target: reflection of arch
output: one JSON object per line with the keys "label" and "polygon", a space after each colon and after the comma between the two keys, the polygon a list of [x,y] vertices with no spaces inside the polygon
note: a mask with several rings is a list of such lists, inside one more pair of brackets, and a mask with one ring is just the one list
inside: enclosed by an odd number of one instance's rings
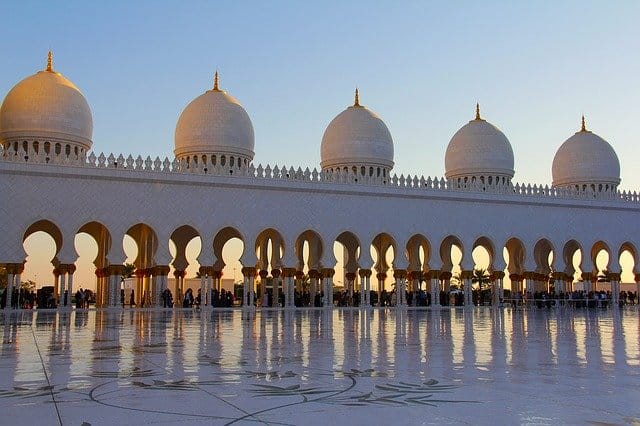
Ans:
{"label": "reflection of arch", "polygon": [[52,222],[48,220],[41,220],[34,223],[27,228],[23,236],[23,244],[29,236],[36,232],[44,232],[51,236],[56,244],[56,248],[54,257],[51,262],[54,262],[56,258],[62,247],[63,241],[62,233],[58,227]]}
{"label": "reflection of arch", "polygon": [[607,263],[603,269],[605,270],[609,270],[611,262],[611,251],[607,243],[603,241],[596,241],[592,247],[591,252],[592,269],[596,276],[599,272],[596,260],[598,255],[601,251],[605,251],[607,253],[608,257]]}
{"label": "reflection of arch", "polygon": [[389,234],[385,233],[381,233],[376,236],[373,240],[371,244],[376,251],[377,255],[377,261],[374,267],[378,273],[382,273],[386,272],[389,268],[386,258],[387,253],[390,247],[393,249],[394,257],[397,256],[397,246],[395,241]]}
{"label": "reflection of arch", "polygon": [[[535,244],[533,254],[536,265],[536,272],[541,274],[548,275],[552,272],[553,266],[555,262],[555,251],[553,246],[551,242],[546,238],[542,238]],[[553,251],[554,255],[551,264],[549,264],[549,256]]]}
{"label": "reflection of arch", "polygon": [[638,251],[634,244],[630,242],[624,242],[620,247],[618,254],[618,263],[620,260],[620,258],[625,251],[630,253],[632,257],[634,263],[632,272],[637,274],[639,260],[638,257]]}
{"label": "reflection of arch", "polygon": [[358,270],[359,266],[358,260],[359,258],[358,253],[358,249],[360,246],[359,240],[355,234],[349,231],[346,231],[339,234],[335,240],[336,241],[343,245],[345,257],[344,262],[344,268],[347,273],[354,273]]}
{"label": "reflection of arch", "polygon": [[488,237],[482,236],[477,239],[474,243],[472,249],[472,257],[473,255],[473,251],[478,247],[483,247],[489,255],[488,271],[493,271],[494,267],[493,268],[495,256],[495,248],[493,242]]}
{"label": "reflection of arch", "polygon": [[[429,263],[431,252],[430,244],[427,238],[419,233],[411,237],[407,243],[406,248],[406,256],[409,263],[408,267],[408,271],[423,272],[427,272],[429,269]],[[421,261],[420,256],[420,249],[422,249],[424,254],[424,262]]]}
{"label": "reflection of arch", "polygon": [[186,258],[186,248],[189,242],[193,239],[200,236],[196,229],[189,225],[182,225],[171,233],[170,240],[176,245],[176,255],[172,265],[176,270],[183,271],[186,269],[189,264]]}
{"label": "reflection of arch", "polygon": [[[222,229],[215,235],[213,243],[214,261],[215,262],[213,266],[216,271],[222,271],[226,264],[223,258],[223,249],[227,242],[232,239],[236,238],[242,241],[243,245],[243,252],[244,250],[244,239],[241,233],[236,229],[232,227],[226,227]],[[241,252],[239,257],[243,257]]]}
{"label": "reflection of arch", "polygon": [[[564,245],[563,252],[563,259],[565,263],[565,274],[571,277],[576,273],[575,269],[573,265],[573,260],[574,254],[578,251],[583,252],[581,245],[575,240],[570,240]],[[582,271],[583,269],[584,255],[581,258],[579,266]]]}
{"label": "reflection of arch", "polygon": [[[267,228],[260,233],[256,239],[255,248],[258,259],[258,268],[261,270],[268,270],[269,264],[273,270],[282,268],[282,261],[285,249],[284,240],[281,234],[276,230],[272,228]],[[271,242],[271,259],[268,258],[268,246]]]}
{"label": "reflection of arch", "polygon": [[143,223],[139,223],[129,228],[126,234],[133,238],[137,245],[138,249],[138,253],[134,263],[137,269],[146,269],[155,266],[154,256],[158,246],[158,241],[156,233],[149,225]]}
{"label": "reflection of arch", "polygon": [[110,234],[107,228],[103,224],[96,221],[92,221],[82,226],[76,233],[84,233],[89,235],[96,241],[98,248],[98,252],[93,264],[99,269],[107,266],[107,255],[111,247],[112,242]]}
{"label": "reflection of arch", "polygon": [[515,274],[519,275],[523,274],[524,270],[524,265],[526,253],[524,245],[520,239],[516,238],[510,238],[505,244],[509,257],[509,262],[507,268],[509,274]]}
{"label": "reflection of arch", "polygon": [[296,257],[298,260],[297,270],[303,271],[305,263],[304,256],[304,243],[307,242],[309,252],[307,266],[309,270],[320,270],[320,259],[322,258],[323,250],[323,245],[322,240],[319,234],[312,230],[307,230],[300,234],[296,240],[295,247]]}
{"label": "reflection of arch", "polygon": [[440,246],[440,255],[442,263],[442,271],[451,272],[453,267],[453,262],[451,254],[451,250],[454,245],[461,251],[462,255],[461,260],[461,264],[464,257],[464,247],[461,241],[458,237],[453,235],[448,235],[442,242]]}

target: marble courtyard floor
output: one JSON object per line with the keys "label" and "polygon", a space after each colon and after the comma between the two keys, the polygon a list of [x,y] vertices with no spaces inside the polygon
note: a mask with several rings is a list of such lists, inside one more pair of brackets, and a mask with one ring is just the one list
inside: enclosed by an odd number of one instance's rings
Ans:
{"label": "marble courtyard floor", "polygon": [[242,312],[238,311],[144,310],[0,313],[3,341],[0,353],[0,424],[103,425],[136,424],[351,424],[640,424],[640,318],[636,306],[621,310],[523,309],[364,310],[352,309]]}

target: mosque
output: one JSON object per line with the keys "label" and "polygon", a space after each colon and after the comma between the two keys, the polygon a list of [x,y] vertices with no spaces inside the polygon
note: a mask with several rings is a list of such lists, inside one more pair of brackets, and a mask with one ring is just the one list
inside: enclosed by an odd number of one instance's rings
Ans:
{"label": "mosque", "polygon": [[[500,303],[506,274],[513,292],[553,291],[566,292],[578,285],[587,291],[593,288],[597,276],[604,271],[615,301],[620,292],[621,254],[627,251],[633,259],[634,279],[640,291],[640,272],[637,246],[640,242],[640,196],[635,192],[620,191],[620,162],[611,145],[584,125],[559,146],[552,163],[551,184],[514,184],[514,156],[508,137],[477,113],[453,135],[446,150],[444,178],[394,174],[394,141],[382,118],[360,103],[357,90],[354,102],[332,120],[322,136],[320,169],[261,165],[254,162],[254,132],[251,119],[238,100],[220,88],[217,72],[213,87],[196,97],[183,111],[176,124],[174,158],[98,153],[92,145],[93,118],[89,104],[79,89],[53,67],[51,52],[45,69],[18,82],[6,95],[0,109],[0,193],[3,230],[0,234],[0,263],[8,270],[8,289],[19,284],[27,257],[22,243],[32,234],[42,230],[54,239],[56,247],[51,269],[55,279],[55,291],[61,306],[65,291],[73,295],[77,255],[73,240],[78,233],[89,234],[99,246],[95,263],[97,307],[118,307],[126,257],[122,242],[127,234],[137,243],[135,298],[158,306],[161,292],[168,288],[179,298],[185,289],[186,246],[193,238],[201,238],[200,287],[206,305],[212,289],[219,288],[224,262],[221,249],[231,238],[241,239],[245,247],[241,255],[244,299],[251,307],[270,281],[275,300],[282,293],[285,307],[294,307],[294,292],[308,276],[311,295],[322,293],[324,306],[333,306],[334,273],[338,261],[332,249],[336,242],[343,246],[344,284],[347,291],[361,293],[361,306],[371,306],[371,291],[379,291],[387,278],[394,281],[398,306],[407,305],[406,294],[423,287],[437,306],[440,292],[449,290],[454,267],[460,267],[466,305],[470,303],[474,265],[472,250],[482,246],[488,254],[492,304]],[[596,266],[596,256],[606,250],[609,261],[605,268]],[[453,246],[463,254],[459,262],[452,259]],[[176,245],[176,255],[170,254],[169,241]],[[578,266],[574,261],[575,252],[581,252]]]}

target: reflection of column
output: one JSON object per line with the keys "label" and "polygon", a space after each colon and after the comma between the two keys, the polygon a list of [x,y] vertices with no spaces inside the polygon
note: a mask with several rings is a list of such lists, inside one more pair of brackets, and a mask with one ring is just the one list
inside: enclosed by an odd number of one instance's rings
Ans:
{"label": "reflection of column", "polygon": [[635,274],[634,278],[636,283],[636,304],[640,304],[640,273],[636,274]]}
{"label": "reflection of column", "polygon": [[54,293],[53,295],[54,299],[54,303],[57,305],[59,297],[59,281],[60,271],[57,267],[53,269],[54,281]]}
{"label": "reflection of column", "polygon": [[151,270],[152,269],[149,268],[145,269],[145,273],[143,281],[143,293],[144,305],[147,306],[152,306],[153,304],[151,294]]}
{"label": "reflection of column", "polygon": [[59,280],[58,287],[58,307],[63,307],[65,303],[64,298],[64,293],[66,289],[66,276],[67,270],[65,264],[59,264],[58,267],[59,274],[58,279]]}

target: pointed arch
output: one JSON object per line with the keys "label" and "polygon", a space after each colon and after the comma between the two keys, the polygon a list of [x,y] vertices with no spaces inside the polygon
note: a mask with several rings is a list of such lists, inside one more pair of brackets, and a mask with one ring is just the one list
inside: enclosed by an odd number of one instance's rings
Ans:
{"label": "pointed arch", "polygon": [[322,238],[316,231],[308,229],[300,234],[296,240],[295,245],[295,251],[298,261],[297,270],[302,271],[305,265],[304,252],[304,244],[307,243],[309,252],[308,261],[306,262],[309,270],[318,270],[321,268],[320,263],[324,250]]}
{"label": "pointed arch", "polygon": [[76,234],[84,233],[92,237],[98,245],[98,252],[96,257],[93,262],[96,268],[102,268],[106,266],[108,262],[106,257],[110,249],[111,249],[112,241],[110,233],[107,227],[103,224],[97,221],[93,221],[85,224],[77,230]]}
{"label": "pointed arch", "polygon": [[442,240],[439,251],[442,264],[441,271],[451,272],[453,268],[453,260],[451,254],[451,250],[454,245],[461,251],[462,254],[461,263],[464,258],[465,254],[464,250],[464,246],[461,240],[458,236],[453,235],[449,235]]}
{"label": "pointed arch", "polygon": [[[418,272],[426,272],[430,270],[429,264],[431,253],[431,246],[429,241],[423,234],[414,234],[408,241],[406,245],[406,250],[405,254],[408,261],[408,270]],[[420,255],[420,250],[422,249],[424,256],[424,260],[421,260]]]}
{"label": "pointed arch", "polygon": [[62,248],[63,242],[63,236],[58,226],[51,221],[44,219],[33,223],[26,229],[23,235],[23,244],[29,236],[36,232],[43,232],[49,235],[54,241],[56,246],[55,255],[51,262],[54,262],[58,254]]}
{"label": "pointed arch", "polygon": [[[545,238],[540,238],[534,246],[533,254],[536,265],[536,272],[542,274],[549,275],[554,268],[555,258],[555,250],[553,244],[549,240]],[[554,253],[553,259],[551,263],[549,263],[549,254]]]}

